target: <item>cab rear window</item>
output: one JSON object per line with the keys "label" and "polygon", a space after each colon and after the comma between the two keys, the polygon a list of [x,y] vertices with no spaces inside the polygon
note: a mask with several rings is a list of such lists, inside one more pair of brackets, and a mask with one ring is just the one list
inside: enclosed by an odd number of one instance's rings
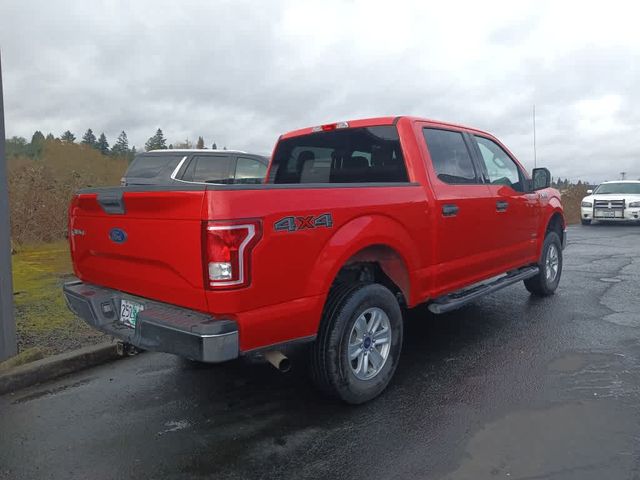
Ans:
{"label": "cab rear window", "polygon": [[290,138],[280,141],[274,153],[273,164],[270,175],[269,183],[284,184],[315,183],[368,183],[407,182],[408,178],[398,134],[395,126],[376,126],[370,127],[340,129],[320,132]]}

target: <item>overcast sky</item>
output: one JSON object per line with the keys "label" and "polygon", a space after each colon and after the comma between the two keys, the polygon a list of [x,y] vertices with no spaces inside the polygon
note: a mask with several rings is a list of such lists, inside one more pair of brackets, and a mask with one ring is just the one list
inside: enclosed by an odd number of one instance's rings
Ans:
{"label": "overcast sky", "polygon": [[537,163],[551,168],[553,175],[595,181],[617,178],[623,170],[632,178],[640,178],[640,13],[632,2],[510,2],[346,1],[124,1],[63,1],[3,0],[0,4],[0,47],[2,51],[7,136],[19,135],[29,138],[36,129],[59,135],[68,128],[79,138],[89,126],[98,134],[104,130],[111,144],[122,129],[139,150],[159,126],[171,143],[203,135],[206,143],[264,153],[270,152],[280,132],[343,119],[384,115],[409,114],[466,124],[492,132],[502,140],[528,168],[533,167],[532,106],[537,105]]}

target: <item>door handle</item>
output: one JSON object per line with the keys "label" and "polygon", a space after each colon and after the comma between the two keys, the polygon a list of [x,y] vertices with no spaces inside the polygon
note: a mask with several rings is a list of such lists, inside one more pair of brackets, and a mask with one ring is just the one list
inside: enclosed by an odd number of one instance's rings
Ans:
{"label": "door handle", "polygon": [[496,210],[499,212],[504,212],[508,209],[509,203],[506,201],[497,201],[496,204]]}
{"label": "door handle", "polygon": [[459,210],[458,206],[454,204],[446,204],[442,206],[442,212],[443,216],[456,216]]}

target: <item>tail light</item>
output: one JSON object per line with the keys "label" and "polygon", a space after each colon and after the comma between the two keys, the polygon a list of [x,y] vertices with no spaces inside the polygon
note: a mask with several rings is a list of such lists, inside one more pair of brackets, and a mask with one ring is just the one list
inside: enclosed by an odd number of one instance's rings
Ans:
{"label": "tail light", "polygon": [[206,271],[206,283],[210,289],[226,288],[247,286],[250,282],[250,273],[251,253],[261,236],[262,232],[260,220],[244,220],[236,222],[211,222],[205,223],[205,244],[204,248]]}

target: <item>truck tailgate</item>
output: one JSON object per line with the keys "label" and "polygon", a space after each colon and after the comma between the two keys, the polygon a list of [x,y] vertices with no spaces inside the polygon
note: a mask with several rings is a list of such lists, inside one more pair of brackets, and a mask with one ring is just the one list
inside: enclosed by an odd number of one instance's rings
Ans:
{"label": "truck tailgate", "polygon": [[69,213],[69,236],[75,273],[83,281],[152,299],[199,310],[206,310],[202,261],[202,207],[205,191],[201,190],[172,191],[152,189],[141,191],[126,186],[106,189],[82,191],[73,199]]}

